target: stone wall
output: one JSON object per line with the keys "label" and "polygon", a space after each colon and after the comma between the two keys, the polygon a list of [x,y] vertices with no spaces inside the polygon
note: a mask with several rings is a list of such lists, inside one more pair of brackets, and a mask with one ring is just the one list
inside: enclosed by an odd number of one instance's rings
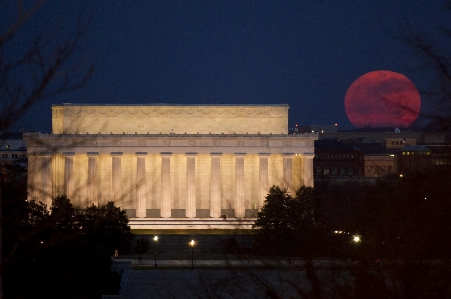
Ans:
{"label": "stone wall", "polygon": [[288,134],[288,105],[280,105],[250,106],[244,105],[176,106],[161,105],[131,106],[72,105],[70,105],[52,105],[52,134],[96,134],[100,133],[105,134],[111,133],[116,134],[144,134],[148,133],[153,134],[210,134]]}

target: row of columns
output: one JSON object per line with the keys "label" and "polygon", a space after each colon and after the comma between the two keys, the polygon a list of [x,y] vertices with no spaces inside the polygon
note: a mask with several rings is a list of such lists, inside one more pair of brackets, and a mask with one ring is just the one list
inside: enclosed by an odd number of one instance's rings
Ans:
{"label": "row of columns", "polygon": [[[135,184],[137,197],[136,208],[136,216],[140,218],[146,218],[146,196],[147,192],[145,158],[149,156],[147,152],[135,152],[137,165],[136,170],[136,180]],[[163,151],[160,155],[162,159],[161,168],[161,217],[166,218],[171,217],[171,205],[172,197],[171,190],[170,167],[172,153]],[[221,213],[220,168],[220,159],[223,153],[211,153],[210,210],[210,216],[219,217]],[[186,217],[191,218],[196,217],[195,160],[197,153],[186,153]],[[245,217],[245,206],[244,163],[245,153],[235,153],[235,217]],[[96,204],[99,196],[99,188],[97,168],[99,152],[88,152],[88,170],[87,193],[88,205]],[[121,164],[122,152],[111,152],[112,166],[111,191],[115,202],[119,202],[122,191],[122,177]],[[268,190],[268,161],[269,153],[259,153],[259,206],[261,206]],[[64,154],[64,192],[70,197],[74,191],[74,164],[73,159],[76,153],[70,152]],[[50,166],[52,155],[45,155],[40,157],[41,163],[34,164],[41,169],[40,178],[43,191],[52,194]],[[283,187],[290,187],[292,182],[292,153],[285,153],[283,157]],[[304,167],[304,178],[308,180],[312,175],[312,161],[308,161]],[[308,160],[312,160],[314,155],[307,155]],[[51,198],[48,207],[51,203]]]}

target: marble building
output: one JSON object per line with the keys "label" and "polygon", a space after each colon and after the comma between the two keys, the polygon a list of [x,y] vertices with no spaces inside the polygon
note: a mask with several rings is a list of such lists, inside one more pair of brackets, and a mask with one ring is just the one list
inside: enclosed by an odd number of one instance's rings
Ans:
{"label": "marble building", "polygon": [[231,229],[251,227],[271,185],[282,186],[293,192],[302,185],[313,186],[313,169],[314,141],[319,137],[314,133],[288,135],[288,105],[169,105],[161,104],[139,105],[89,105],[63,104],[52,106],[52,134],[25,133],[28,153],[28,198],[38,200],[50,206],[52,198],[65,193],[73,204],[81,207],[113,201],[128,213],[131,229]]}

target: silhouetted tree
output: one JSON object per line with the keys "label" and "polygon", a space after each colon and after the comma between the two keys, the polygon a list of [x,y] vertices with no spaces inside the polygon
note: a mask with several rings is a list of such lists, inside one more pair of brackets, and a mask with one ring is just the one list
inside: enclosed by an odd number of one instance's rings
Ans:
{"label": "silhouetted tree", "polygon": [[[46,0],[34,1],[31,5],[21,0],[17,0],[17,10],[10,11],[3,6],[7,2],[0,2],[0,11],[5,15],[14,16],[11,23],[6,25],[0,33],[0,134],[5,133],[36,104],[44,99],[64,93],[82,87],[89,79],[93,70],[91,59],[86,55],[80,55],[83,51],[82,42],[84,34],[89,26],[88,22],[79,21],[76,26],[70,28],[74,30],[63,30],[61,24],[56,24],[51,32],[37,31],[33,38],[25,38],[29,33],[29,20],[37,15],[37,12],[45,6]],[[3,299],[3,291],[2,274],[3,268],[2,257],[3,213],[1,209],[3,196],[0,190],[0,299]],[[18,42],[22,43],[20,47],[11,46]]]}
{"label": "silhouetted tree", "polygon": [[[9,298],[97,298],[103,294],[114,294],[118,292],[120,276],[110,270],[111,261],[110,254],[111,248],[118,248],[123,250],[130,246],[132,236],[128,224],[128,220],[124,213],[110,201],[107,205],[97,207],[93,206],[87,209],[88,213],[82,213],[78,208],[73,206],[66,196],[58,196],[54,200],[49,213],[45,204],[26,201],[26,193],[19,190],[25,190],[18,185],[14,188],[10,186],[4,186],[4,194],[7,194],[9,199],[14,198],[14,203],[5,202],[4,212],[13,212],[7,218],[8,224],[5,228],[5,246],[5,269],[3,277],[5,281],[5,294]],[[23,281],[27,281],[27,288],[23,288]],[[16,220],[8,218],[17,216]]]}
{"label": "silhouetted tree", "polygon": [[299,249],[301,245],[306,249],[307,242],[311,237],[315,226],[313,214],[314,200],[314,195],[313,188],[302,186],[296,193],[296,197],[293,198],[286,189],[282,189],[278,186],[272,186],[269,191],[263,206],[260,212],[258,212],[257,219],[253,227],[255,229],[256,239],[259,248],[267,250],[266,253],[275,254],[291,254],[295,249]]}
{"label": "silhouetted tree", "polygon": [[54,225],[57,230],[63,233],[77,230],[81,227],[80,220],[80,211],[74,207],[66,195],[60,195],[54,199],[50,208],[51,212],[49,221]]}
{"label": "silhouetted tree", "polygon": [[83,232],[89,239],[112,255],[116,249],[120,252],[130,252],[131,243],[133,238],[133,235],[128,224],[128,219],[125,211],[114,205],[114,202],[108,202],[106,205],[98,206],[93,205],[88,207],[84,213],[81,222]]}
{"label": "silhouetted tree", "polygon": [[[428,31],[423,28],[424,24],[418,26],[414,25],[414,21],[409,21],[403,26],[406,33],[398,37],[409,46],[413,55],[420,58],[420,64],[415,66],[415,70],[423,72],[428,80],[425,80],[429,85],[421,91],[424,99],[431,101],[435,106],[434,110],[427,113],[423,112],[419,115],[427,120],[429,127],[433,129],[450,133],[451,131],[451,54],[449,50],[451,43],[451,27],[449,23],[437,24],[436,30],[432,32]],[[448,16],[447,21],[451,15],[451,2],[447,1],[443,6],[444,14]]]}

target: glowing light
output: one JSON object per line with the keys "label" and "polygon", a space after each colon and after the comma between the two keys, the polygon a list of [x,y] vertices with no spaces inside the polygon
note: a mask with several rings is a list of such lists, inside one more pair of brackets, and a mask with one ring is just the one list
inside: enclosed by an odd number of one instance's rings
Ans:
{"label": "glowing light", "polygon": [[196,243],[194,240],[191,240],[189,243],[190,246],[194,247]]}
{"label": "glowing light", "polygon": [[361,242],[361,237],[357,235],[355,235],[353,236],[353,240],[356,244],[357,243]]}
{"label": "glowing light", "polygon": [[156,241],[158,241],[158,236],[154,236],[153,240]]}

